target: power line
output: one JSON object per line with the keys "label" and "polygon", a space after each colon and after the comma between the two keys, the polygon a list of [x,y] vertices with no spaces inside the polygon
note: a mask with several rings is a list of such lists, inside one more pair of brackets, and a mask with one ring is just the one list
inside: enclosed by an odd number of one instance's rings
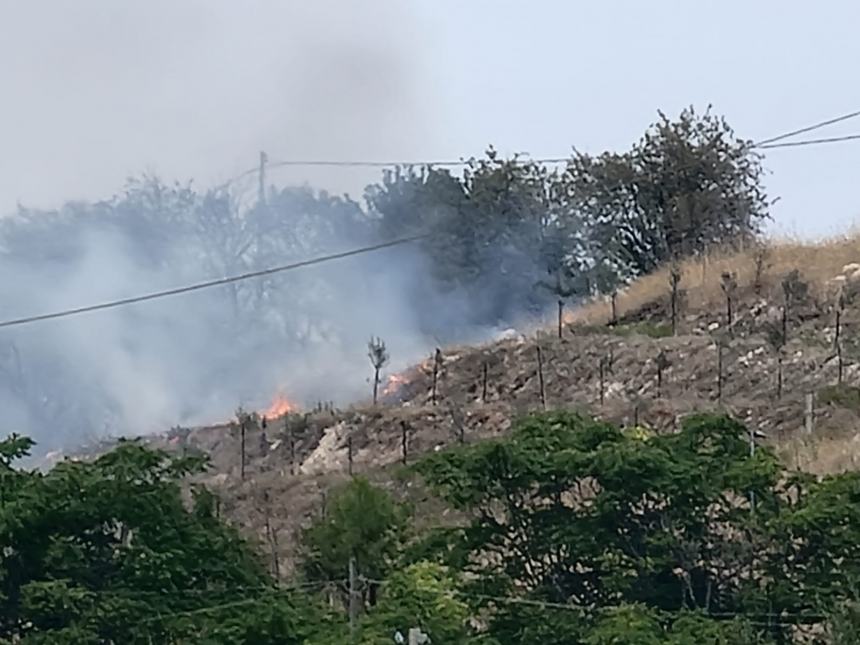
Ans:
{"label": "power line", "polygon": [[860,110],[858,110],[808,126],[797,129],[789,132],[765,139],[759,141],[754,144],[754,147],[762,147],[768,144],[818,129],[833,124],[860,116]]}
{"label": "power line", "polygon": [[[542,609],[554,609],[579,613],[586,612],[594,612],[607,613],[620,609],[624,605],[583,606],[569,603],[555,602],[510,595],[503,596],[486,594],[458,589],[451,589],[446,594],[451,597],[471,598],[475,600],[494,602],[502,604],[527,606]],[[708,610],[704,613],[711,618],[764,618],[773,620],[777,623],[789,624],[786,619],[821,621],[826,620],[825,616],[817,612],[789,611],[783,611],[778,614],[767,612],[741,611],[712,611]],[[391,583],[386,580],[378,580],[362,578],[363,581],[382,586],[386,586]]]}
{"label": "power line", "polygon": [[146,623],[164,620],[179,617],[183,617],[203,614],[218,610],[228,609],[247,605],[257,603],[270,596],[301,591],[309,592],[318,587],[323,587],[332,581],[318,581],[316,582],[306,582],[278,588],[269,588],[266,592],[254,597],[229,602],[206,606],[184,611],[173,612],[165,614],[160,614],[138,621],[141,623]]}
{"label": "power line", "polygon": [[790,142],[784,142],[771,144],[767,144],[758,146],[758,149],[769,149],[791,147],[805,146],[848,141],[860,139],[860,134],[852,134],[843,136],[805,140]]}
{"label": "power line", "polygon": [[[443,167],[462,167],[474,162],[476,160],[461,158],[457,160],[446,159],[428,160],[393,160],[385,161],[363,160],[288,160],[274,161],[268,164],[269,168],[282,167],[348,167],[381,168],[428,166]],[[751,143],[750,149],[765,149],[806,145],[813,145],[858,139],[860,135],[852,135],[843,138],[817,139],[789,144],[771,145],[776,142],[860,116],[859,110]],[[525,157],[518,163],[558,164],[568,162],[571,157],[543,157],[537,158]],[[260,168],[252,168],[242,172],[218,187],[224,187],[242,178],[258,173]]]}
{"label": "power line", "polygon": [[[0,328],[15,326],[46,320],[60,318],[148,301],[228,284],[332,261],[404,244],[427,238],[431,234],[422,234],[289,264],[203,282],[167,290],[44,314],[0,321]],[[422,161],[363,161],[293,160],[272,162],[269,167],[305,166],[368,167],[425,166],[461,166],[471,164],[474,160],[454,160]],[[805,146],[860,139],[860,135],[808,140],[796,142],[774,143],[783,139],[855,117],[860,115],[860,110],[753,143],[751,148],[768,149],[772,148]],[[564,163],[570,159],[564,157],[524,158],[523,163]],[[237,180],[260,172],[260,168],[248,169],[217,187],[225,188]]]}
{"label": "power line", "polygon": [[0,328],[15,326],[44,320],[60,318],[142,302],[219,286],[283,272],[368,253],[409,243],[429,237],[430,233],[397,239],[377,244],[274,267],[194,284],[106,302],[48,313],[7,320],[0,322]]}

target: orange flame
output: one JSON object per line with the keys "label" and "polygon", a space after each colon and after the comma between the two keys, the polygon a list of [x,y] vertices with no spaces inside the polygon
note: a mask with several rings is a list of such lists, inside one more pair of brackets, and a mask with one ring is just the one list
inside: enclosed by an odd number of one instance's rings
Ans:
{"label": "orange flame", "polygon": [[406,375],[402,373],[392,374],[388,376],[387,382],[383,390],[383,395],[388,396],[397,392],[401,386],[407,384],[410,380]]}
{"label": "orange flame", "polygon": [[287,399],[284,395],[279,393],[275,397],[271,405],[262,415],[270,419],[280,417],[289,413],[295,412],[299,409],[298,405]]}

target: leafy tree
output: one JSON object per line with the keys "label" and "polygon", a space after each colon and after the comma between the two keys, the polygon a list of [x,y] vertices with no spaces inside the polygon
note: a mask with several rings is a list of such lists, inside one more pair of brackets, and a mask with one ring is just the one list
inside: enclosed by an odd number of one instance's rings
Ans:
{"label": "leafy tree", "polygon": [[708,111],[700,115],[689,107],[674,122],[661,113],[658,121],[628,153],[603,153],[596,157],[577,153],[569,163],[563,178],[572,205],[585,218],[589,232],[620,279],[649,272],[671,259],[703,252],[755,237],[767,215],[767,202],[761,182],[762,170],[759,157],[745,140],[738,139],[725,121]]}
{"label": "leafy tree", "polygon": [[[454,535],[454,542],[471,554],[465,569],[498,595],[523,588],[535,599],[581,606],[609,606],[635,602],[660,611],[698,610],[736,612],[746,605],[767,573],[756,562],[761,546],[768,543],[764,523],[788,502],[780,496],[780,469],[773,454],[763,449],[749,456],[746,429],[724,417],[692,417],[678,435],[659,436],[631,434],[572,413],[558,412],[522,419],[509,438],[436,454],[418,465],[418,470],[459,510],[468,514],[470,521]],[[755,515],[744,502],[752,490],[757,502]]]}
{"label": "leafy tree", "polygon": [[385,343],[379,338],[371,338],[368,344],[368,356],[374,369],[373,380],[373,404],[377,404],[378,394],[378,389],[380,382],[380,371],[387,363],[389,359],[389,355]]}
{"label": "leafy tree", "polygon": [[[398,557],[406,534],[408,514],[406,509],[395,501],[384,491],[373,486],[368,480],[359,477],[354,479],[332,494],[326,508],[325,516],[315,520],[301,535],[303,557],[301,567],[304,576],[311,581],[344,580],[347,575],[350,559],[354,557],[358,574],[364,578],[378,581],[385,577]],[[365,599],[368,604],[373,604],[376,586],[372,584],[365,589]]]}
{"label": "leafy tree", "polygon": [[0,639],[21,639],[21,643],[188,642],[227,643],[244,642],[301,643],[317,621],[324,623],[324,613],[312,609],[313,604],[276,591],[261,561],[237,533],[214,517],[207,495],[199,495],[190,509],[183,501],[180,482],[205,466],[201,458],[177,458],[129,441],[91,463],[65,461],[46,474],[11,470],[11,459],[23,456],[30,442],[14,437],[0,443],[2,486],[0,512]]}
{"label": "leafy tree", "polygon": [[398,631],[405,635],[411,627],[417,627],[430,636],[432,642],[454,645],[472,645],[478,642],[467,624],[471,614],[469,606],[457,594],[457,584],[451,573],[439,565],[426,562],[418,562],[394,573],[387,579],[381,593],[378,605],[362,620],[358,642],[363,645],[373,645],[393,642],[392,635]]}
{"label": "leafy tree", "polygon": [[686,645],[690,643],[697,643],[711,645],[752,645],[768,642],[754,632],[748,623],[742,620],[717,620],[699,614],[685,613],[669,619],[654,610],[638,605],[629,605],[616,608],[601,614],[582,642],[586,645],[611,645],[619,643],[634,645]]}
{"label": "leafy tree", "polygon": [[575,244],[579,233],[570,210],[559,208],[556,174],[538,163],[516,157],[504,160],[491,147],[483,158],[469,159],[461,179],[447,171],[433,168],[385,173],[382,183],[368,188],[366,196],[371,213],[379,220],[379,229],[385,238],[419,233],[431,235],[421,244],[430,264],[425,286],[416,297],[424,299],[438,291],[461,296],[467,303],[470,320],[484,324],[498,324],[524,312],[543,308],[548,298],[533,286],[548,273],[573,266],[584,255]]}

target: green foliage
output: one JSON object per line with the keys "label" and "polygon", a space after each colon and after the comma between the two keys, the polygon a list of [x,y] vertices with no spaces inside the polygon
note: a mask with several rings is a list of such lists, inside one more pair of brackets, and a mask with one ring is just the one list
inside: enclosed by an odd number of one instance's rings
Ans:
{"label": "green foliage", "polygon": [[16,485],[3,488],[0,511],[0,640],[20,638],[22,643],[185,642],[232,643],[300,643],[318,615],[299,615],[288,597],[270,598],[273,589],[260,560],[234,530],[220,523],[212,513],[211,495],[198,491],[193,509],[183,503],[180,482],[206,465],[200,458],[176,458],[129,441],[91,463],[65,461],[46,474],[9,470],[11,457],[23,455],[29,442],[14,437],[2,443],[5,479],[15,471]]}
{"label": "green foliage", "polygon": [[860,603],[856,601],[842,603],[835,609],[830,618],[828,626],[828,635],[830,638],[829,644],[833,645],[856,645],[858,634],[860,634]]}
{"label": "green foliage", "polygon": [[350,558],[354,557],[358,573],[364,577],[377,580],[385,577],[399,554],[406,532],[408,514],[406,509],[397,503],[384,491],[375,487],[363,478],[355,478],[334,493],[328,503],[324,517],[316,519],[302,534],[301,539],[304,555],[301,569],[308,580],[337,580],[346,578]]}
{"label": "green foliage", "polygon": [[362,622],[358,642],[362,645],[374,645],[393,642],[392,636],[397,630],[405,635],[410,627],[419,627],[432,638],[432,642],[454,645],[468,645],[476,642],[467,624],[471,612],[469,607],[457,594],[457,582],[446,569],[436,564],[420,562],[392,574],[383,588],[379,603]]}
{"label": "green foliage", "polygon": [[676,257],[698,253],[756,235],[768,212],[762,182],[760,158],[745,141],[737,139],[725,121],[708,111],[699,115],[690,107],[673,122],[661,113],[660,119],[628,153],[606,153],[596,157],[580,154],[570,161],[563,178],[572,203],[583,216],[594,239],[620,277],[643,274]]}
{"label": "green foliage", "polygon": [[687,645],[694,643],[705,645],[753,645],[766,642],[744,620],[718,620],[700,614],[685,612],[672,617],[640,605],[626,605],[602,613],[583,641],[584,645],[613,645],[623,643],[627,645]]}
{"label": "green foliage", "polygon": [[[708,613],[774,610],[774,601],[793,613],[810,606],[789,596],[789,589],[813,585],[820,592],[830,588],[824,577],[827,558],[856,556],[848,535],[860,536],[860,527],[851,502],[855,478],[826,480],[799,499],[787,493],[785,477],[772,451],[762,447],[750,457],[746,428],[726,417],[698,416],[688,419],[679,434],[640,437],[573,413],[555,412],[521,419],[509,438],[460,448],[426,458],[415,467],[451,504],[472,518],[456,537],[460,548],[469,553],[465,570],[497,595],[525,588],[534,599],[580,606],[612,607],[636,604],[657,612],[703,611]],[[795,524],[826,504],[818,500],[828,497],[831,518],[818,517],[806,527]],[[792,576],[778,570],[787,558],[807,563]],[[583,631],[581,621],[566,619],[571,634]],[[836,577],[832,584],[847,584],[847,573]],[[650,621],[636,614],[636,625]],[[750,495],[756,500],[754,512],[749,506]],[[504,637],[513,643],[509,626]]]}

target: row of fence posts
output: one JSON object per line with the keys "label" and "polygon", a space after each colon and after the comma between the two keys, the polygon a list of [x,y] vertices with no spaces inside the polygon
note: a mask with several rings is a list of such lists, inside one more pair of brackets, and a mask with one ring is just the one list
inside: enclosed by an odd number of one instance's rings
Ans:
{"label": "row of fence posts", "polygon": [[[601,406],[605,405],[607,378],[612,369],[613,357],[611,352],[598,359],[598,399]],[[444,361],[441,349],[437,348],[432,358],[432,377],[430,403],[435,407],[439,402],[439,382]],[[542,346],[538,342],[535,347],[539,393],[539,402],[542,409],[547,410],[546,382],[544,373],[545,357]],[[663,395],[665,371],[672,365],[667,353],[661,349],[656,359],[656,397],[660,399]],[[724,343],[717,341],[717,351],[716,398],[718,405],[722,405],[724,390]],[[289,456],[289,474],[294,477],[297,473],[295,434],[287,416],[284,427]],[[805,398],[804,423],[803,429],[806,435],[813,435],[815,419],[815,398],[813,392],[807,392]],[[246,440],[247,426],[250,419],[246,414],[239,419],[240,448],[240,477],[244,480],[246,476]],[[408,464],[412,430],[407,421],[401,420],[400,425],[400,462]],[[465,443],[466,428],[455,405],[449,403],[449,410],[458,443]],[[480,387],[480,400],[485,403],[488,398],[489,376],[489,362],[485,358],[481,364]],[[355,471],[355,448],[351,434],[346,443],[348,472],[351,477]],[[633,425],[638,426],[640,421],[641,405],[637,400],[632,409]],[[777,396],[782,397],[782,370],[778,370]],[[839,369],[839,382],[842,383],[842,364],[840,360]],[[266,421],[264,416],[262,424],[265,429]]]}

